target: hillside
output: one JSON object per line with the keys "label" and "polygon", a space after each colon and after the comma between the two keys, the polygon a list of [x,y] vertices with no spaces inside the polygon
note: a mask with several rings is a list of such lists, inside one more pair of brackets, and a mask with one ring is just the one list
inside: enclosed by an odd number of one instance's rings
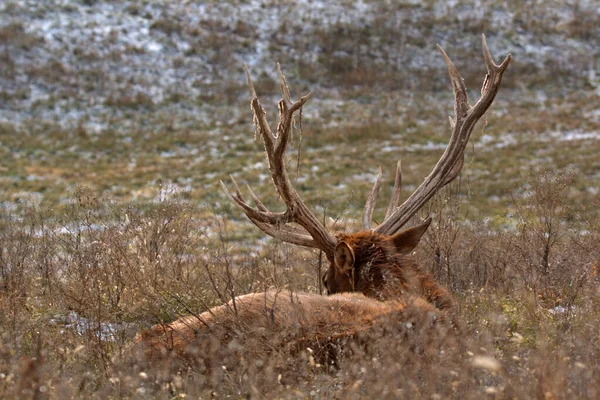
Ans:
{"label": "hillside", "polygon": [[[340,186],[351,184],[346,175],[363,190],[374,176],[379,161],[392,167],[402,157],[416,170],[405,178],[417,183],[430,167],[421,161],[435,158],[446,141],[445,115],[451,112],[451,94],[442,60],[434,47],[437,42],[454,58],[475,97],[482,74],[479,33],[485,32],[495,55],[513,54],[514,61],[488,122],[489,126],[474,138],[476,153],[470,173],[515,185],[521,173],[538,163],[570,169],[584,180],[576,186],[597,191],[598,164],[588,154],[597,147],[599,117],[598,110],[599,9],[595,2],[483,3],[476,1],[438,2],[332,2],[306,1],[290,3],[272,1],[195,3],[191,2],[7,1],[1,7],[0,43],[3,65],[0,82],[3,176],[3,200],[32,196],[59,203],[80,184],[121,201],[147,197],[148,184],[167,183],[199,200],[220,201],[221,194],[213,194],[218,180],[244,169],[255,176],[264,174],[259,145],[253,144],[242,65],[249,65],[263,103],[274,112],[277,95],[275,64],[280,62],[296,95],[311,90],[314,98],[304,110],[305,164],[302,175],[315,186],[334,187],[338,200],[350,194]],[[359,166],[350,160],[346,171],[331,171],[329,145],[339,143],[335,153],[351,158],[355,148],[367,148],[379,157],[369,157]],[[477,187],[476,199],[503,198],[500,187]],[[489,159],[488,149],[506,165],[516,165],[507,171]],[[551,148],[557,142],[569,148],[569,158]],[[254,162],[240,166],[240,160],[252,158]],[[316,187],[308,186],[309,197]],[[317,202],[325,200],[315,192]]]}

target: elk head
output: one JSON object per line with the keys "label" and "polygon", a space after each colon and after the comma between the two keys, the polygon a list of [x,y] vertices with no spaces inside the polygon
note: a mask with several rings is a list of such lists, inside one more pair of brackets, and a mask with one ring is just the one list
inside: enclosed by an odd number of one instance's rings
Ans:
{"label": "elk head", "polygon": [[427,218],[422,224],[390,236],[383,235],[371,230],[366,230],[351,234],[339,234],[330,268],[326,272],[323,277],[323,283],[329,294],[344,292],[361,292],[367,296],[384,300],[397,297],[405,291],[410,291],[417,286],[415,279],[421,275],[410,255],[431,223],[431,218]]}
{"label": "elk head", "polygon": [[331,264],[323,279],[329,294],[353,291],[359,291],[370,297],[389,299],[407,292],[418,293],[440,308],[448,307],[451,302],[449,295],[428,275],[421,273],[409,256],[430,224],[430,219],[413,228],[401,231],[402,227],[435,195],[438,190],[455,179],[461,171],[464,160],[464,151],[474,126],[491,105],[499,89],[503,74],[511,59],[510,55],[499,65],[495,64],[482,34],[484,60],[487,68],[480,99],[471,107],[468,102],[467,90],[459,73],[445,52],[438,46],[447,66],[454,93],[455,118],[450,117],[451,135],[447,148],[427,178],[404,202],[400,205],[401,165],[398,161],[394,188],[384,221],[372,229],[372,216],[381,181],[381,169],[364,208],[363,219],[363,231],[352,234],[332,235],[304,203],[292,185],[285,164],[284,155],[292,127],[294,114],[309,100],[310,93],[292,102],[285,77],[278,66],[282,98],[279,102],[279,121],[275,134],[271,129],[267,121],[265,112],[258,99],[247,68],[246,73],[251,96],[251,106],[257,133],[263,140],[268,159],[271,176],[277,191],[287,208],[285,212],[273,212],[267,209],[248,186],[249,192],[256,206],[252,207],[245,200],[235,180],[231,177],[236,193],[231,193],[221,181],[222,186],[229,199],[242,210],[255,225],[269,235],[280,240],[302,246],[320,249],[325,253]]}

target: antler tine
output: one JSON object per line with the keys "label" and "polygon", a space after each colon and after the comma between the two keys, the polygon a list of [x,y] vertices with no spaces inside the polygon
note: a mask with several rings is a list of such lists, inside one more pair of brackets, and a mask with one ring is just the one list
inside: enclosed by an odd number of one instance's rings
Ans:
{"label": "antler tine", "polygon": [[281,241],[310,248],[319,248],[319,247],[312,237],[305,231],[288,225],[277,226],[259,222],[254,220],[251,220],[257,227],[267,234]]}
{"label": "antler tine", "polygon": [[363,213],[363,219],[362,217],[363,226],[364,230],[371,229],[372,225],[372,217],[375,205],[377,200],[378,194],[382,181],[382,170],[380,166],[378,172],[378,173],[373,187],[367,199]]}
{"label": "antler tine", "polygon": [[280,89],[282,93],[283,100],[291,104],[291,97],[285,76],[283,74],[279,63],[277,63],[277,70],[278,76],[280,80]]}
{"label": "antler tine", "polygon": [[284,224],[291,221],[290,216],[284,212],[277,213],[268,211],[256,210],[247,204],[234,178],[231,176],[231,181],[235,188],[235,195],[231,193],[225,184],[221,180],[220,182],[221,186],[225,193],[231,201],[244,211],[248,218],[261,222],[276,225]]}
{"label": "antler tine", "polygon": [[246,187],[250,194],[258,209],[262,211],[268,211],[268,210],[256,195],[248,184]]}
{"label": "antler tine", "polygon": [[266,151],[273,151],[274,143],[275,138],[268,123],[264,109],[261,105],[257,96],[249,71],[246,64],[244,64],[244,68],[251,97],[251,109],[253,113],[253,122],[256,128],[255,133],[255,141],[258,134],[263,138],[263,141]]}
{"label": "antler tine", "polygon": [[[315,242],[306,230],[288,225],[282,225],[276,226],[265,224],[252,220],[253,223],[271,236],[283,241],[307,247],[317,247]],[[270,212],[253,191],[249,185],[246,186],[259,211]]]}
{"label": "antler tine", "polygon": [[221,180],[220,182],[222,189],[230,200],[241,209],[242,209],[250,221],[266,233],[273,237],[283,241],[308,247],[318,247],[315,242],[306,230],[290,226],[285,224],[287,217],[285,213],[273,213],[268,210],[248,186],[251,196],[257,205],[258,210],[253,209],[245,201],[234,178],[230,177],[235,188],[235,195],[231,193],[225,184]]}
{"label": "antler tine", "polygon": [[386,212],[384,220],[388,219],[399,205],[402,183],[401,161],[400,159],[397,163],[396,173],[395,178],[394,187],[388,208]]}
{"label": "antler tine", "polygon": [[469,106],[466,87],[463,80],[455,66],[442,48],[438,45],[447,67],[454,94],[455,118],[450,117],[452,132],[448,146],[428,177],[424,181],[403,204],[396,208],[375,230],[380,233],[391,235],[398,231],[413,216],[419,211],[428,200],[432,198],[439,189],[454,180],[461,170],[464,163],[464,151],[474,126],[491,105],[499,89],[502,77],[511,59],[509,54],[500,65],[495,64],[486,42],[485,36],[482,35],[483,54],[487,70],[487,74],[484,80],[481,96],[474,106]]}
{"label": "antler tine", "polygon": [[[372,229],[372,218],[379,191],[382,181],[382,169],[380,167],[373,187],[367,199],[363,213],[363,229]],[[401,163],[400,159],[397,163],[397,165],[394,186],[386,214],[384,219],[387,219],[399,205],[400,195],[402,183]]]}
{"label": "antler tine", "polygon": [[487,110],[493,101],[499,89],[503,75],[509,64],[512,58],[510,54],[505,58],[501,64],[497,65],[494,61],[487,44],[486,38],[484,34],[482,34],[482,42],[484,58],[488,72],[482,88],[482,94],[480,98],[472,108],[473,117],[480,118]]}
{"label": "antler tine", "polygon": [[[295,112],[299,110],[310,98],[310,92],[296,101],[292,102],[286,80],[278,63],[277,70],[282,92],[282,99],[278,102],[279,112],[279,122],[277,126],[277,136],[273,134],[266,118],[266,114],[257,97],[247,66],[245,70],[251,96],[251,107],[257,132],[262,137],[269,164],[272,179],[277,192],[285,203],[287,211],[278,213],[270,212],[250,189],[251,196],[255,203],[257,208],[250,207],[244,199],[234,179],[232,181],[235,188],[235,195],[230,192],[225,185],[221,182],[222,187],[229,199],[245,213],[252,222],[267,234],[287,242],[322,249],[331,260],[337,241],[306,206],[290,182],[285,163],[285,152],[292,127],[292,120]],[[289,223],[298,223],[303,229],[287,225]]]}
{"label": "antler tine", "polygon": [[244,63],[244,67],[248,85],[249,87],[250,92],[251,100],[253,100],[257,98],[257,95],[254,87],[252,81],[248,68],[246,63]]}
{"label": "antler tine", "polygon": [[453,88],[455,99],[455,114],[457,117],[462,116],[467,112],[469,108],[467,90],[463,79],[451,60],[440,45],[438,43],[437,47],[443,57],[446,64],[449,75]]}
{"label": "antler tine", "polygon": [[493,57],[489,49],[485,35],[482,32],[482,42],[484,58],[488,69],[488,74],[493,71],[498,74],[500,79],[501,79],[503,73],[507,68],[512,58],[510,54],[506,57],[504,61],[499,65],[495,64]]}

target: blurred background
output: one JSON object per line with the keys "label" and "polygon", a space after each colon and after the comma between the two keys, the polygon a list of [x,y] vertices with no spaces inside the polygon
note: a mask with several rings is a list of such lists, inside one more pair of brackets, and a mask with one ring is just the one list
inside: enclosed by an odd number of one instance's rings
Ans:
{"label": "blurred background", "polygon": [[434,45],[441,44],[460,70],[471,93],[471,102],[477,98],[485,72],[481,51],[481,33],[485,33],[496,61],[511,53],[514,59],[485,125],[475,130],[464,176],[474,184],[462,194],[472,195],[471,206],[486,217],[504,216],[511,191],[533,167],[568,170],[576,176],[571,193],[580,206],[586,208],[588,194],[597,194],[600,163],[595,155],[599,141],[599,5],[593,1],[333,1],[171,2],[163,1],[6,1],[0,7],[2,18],[0,29],[0,123],[2,171],[0,199],[5,210],[16,202],[42,199],[56,205],[64,204],[77,186],[84,185],[119,202],[151,201],[159,181],[170,194],[205,202],[223,212],[225,204],[217,182],[231,174],[267,193],[270,185],[260,143],[255,142],[242,63],[247,63],[262,102],[275,124],[279,86],[276,77],[276,62],[280,63],[295,97],[312,91],[313,97],[303,111],[302,136],[300,160],[298,175],[301,190],[312,203],[340,212],[342,205],[358,211],[380,164],[390,185],[397,159],[404,159],[407,191],[423,180],[448,139],[447,115],[452,114],[452,93],[442,58]]}

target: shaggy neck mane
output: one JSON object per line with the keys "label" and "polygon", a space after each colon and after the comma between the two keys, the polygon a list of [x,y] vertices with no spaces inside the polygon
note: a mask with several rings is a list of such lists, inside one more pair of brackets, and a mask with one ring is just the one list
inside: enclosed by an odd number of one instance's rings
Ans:
{"label": "shaggy neck mane", "polygon": [[448,291],[436,282],[430,274],[422,272],[411,256],[398,253],[391,242],[387,240],[385,236],[372,231],[364,231],[350,235],[340,234],[339,239],[344,241],[353,248],[355,257],[354,276],[354,283],[356,290],[362,292],[365,296],[385,300],[397,299],[407,294],[421,296],[439,309],[448,309],[453,307],[454,301]]}

